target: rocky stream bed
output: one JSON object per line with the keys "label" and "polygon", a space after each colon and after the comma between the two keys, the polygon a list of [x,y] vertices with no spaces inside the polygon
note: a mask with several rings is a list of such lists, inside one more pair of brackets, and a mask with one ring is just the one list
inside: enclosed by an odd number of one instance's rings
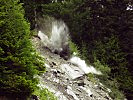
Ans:
{"label": "rocky stream bed", "polygon": [[[39,38],[35,37],[33,37],[32,41],[37,50],[45,59],[46,72],[41,76],[40,77],[40,87],[45,88],[46,88],[50,91],[54,93],[55,96],[57,96],[58,100],[112,100],[108,93],[111,92],[110,89],[106,88],[102,83],[101,84],[97,78],[95,83],[91,81],[90,80],[87,75],[80,70],[79,69],[76,65],[72,63],[68,60],[65,60],[58,55],[53,53],[47,48],[43,46]],[[75,76],[71,74],[72,72],[73,71],[75,75],[79,75],[77,77],[73,77]],[[69,70],[70,68],[72,70]],[[69,69],[67,69],[68,67]]]}

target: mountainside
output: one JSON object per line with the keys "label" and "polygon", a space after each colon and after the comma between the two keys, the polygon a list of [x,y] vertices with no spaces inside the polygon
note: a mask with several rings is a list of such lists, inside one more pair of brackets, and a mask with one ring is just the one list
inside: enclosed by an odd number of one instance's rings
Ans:
{"label": "mountainside", "polygon": [[0,70],[0,100],[72,100],[133,100],[133,38],[133,4],[132,0],[0,0]]}
{"label": "mountainside", "polygon": [[65,60],[58,55],[59,54],[52,53],[50,49],[44,46],[39,38],[35,37],[33,37],[32,40],[33,43],[38,52],[46,59],[45,63],[46,69],[46,73],[45,73],[41,76],[40,77],[40,82],[39,86],[42,88],[47,88],[47,89],[55,94],[59,100],[112,100],[108,93],[111,92],[110,89],[106,88],[102,83],[100,83],[98,79],[95,79],[95,82],[90,81],[90,80],[85,73],[81,70],[80,70],[79,66],[78,66],[70,61],[71,60]]}

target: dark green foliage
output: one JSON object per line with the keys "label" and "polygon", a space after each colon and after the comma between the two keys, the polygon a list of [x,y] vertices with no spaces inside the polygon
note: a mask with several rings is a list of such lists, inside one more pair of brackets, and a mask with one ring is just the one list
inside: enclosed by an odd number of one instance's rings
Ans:
{"label": "dark green foliage", "polygon": [[36,74],[39,74],[39,70],[43,70],[46,68],[43,68],[42,58],[40,57],[39,56],[32,47],[32,45],[29,39],[30,33],[30,29],[29,25],[24,18],[24,12],[21,5],[18,0],[0,0],[0,95],[3,95],[25,98],[31,94],[34,90],[36,88],[37,80],[32,77]]}
{"label": "dark green foliage", "polygon": [[[117,80],[119,84],[118,88],[124,91],[127,97],[132,98],[133,98],[133,76],[133,66],[132,62],[133,52],[132,44],[133,23],[132,18],[133,20],[133,14],[132,10],[126,10],[128,5],[133,5],[133,2],[130,0],[65,0],[65,2],[61,2],[49,3],[48,4],[44,3],[40,6],[37,6],[37,9],[41,8],[40,12],[38,12],[42,15],[47,15],[52,16],[58,19],[62,19],[65,21],[69,28],[72,41],[78,46],[83,58],[87,60],[89,59],[89,62],[96,64],[107,65],[106,69],[108,66],[111,70],[111,73],[109,74],[110,78],[113,78]],[[101,62],[96,62],[99,61]]]}
{"label": "dark green foliage", "polygon": [[38,16],[42,16],[39,14],[42,13],[42,6],[40,5],[50,3],[53,1],[51,0],[19,0],[23,3],[25,4],[23,4],[25,11],[25,15],[29,22],[31,23],[30,28],[32,30],[36,28],[37,28],[37,24],[36,21],[38,20],[36,20]]}
{"label": "dark green foliage", "polygon": [[125,67],[126,69],[127,63],[125,59],[125,55],[126,56],[121,50],[118,43],[118,38],[114,36],[111,36],[111,38],[109,38],[105,41],[98,41],[95,43],[95,47],[93,53],[97,60],[98,58],[102,64],[106,64],[110,66],[112,70],[112,73],[119,73],[119,72],[122,67],[124,68]]}
{"label": "dark green foliage", "polygon": [[42,100],[57,100],[57,99],[54,95],[54,94],[49,91],[47,91],[49,90],[45,88],[41,89],[37,88],[34,92],[33,94],[39,96],[39,99]]}
{"label": "dark green foliage", "polygon": [[[96,46],[95,50],[93,50],[94,57],[97,57],[94,59],[99,59],[100,61],[104,66],[107,65],[111,68],[111,73],[109,74],[110,78],[116,79],[119,83],[119,86],[116,87],[122,90],[122,91],[126,91],[127,95],[132,97],[133,81],[131,75],[132,74],[128,71],[127,66],[128,63],[125,58],[126,56],[127,55],[123,52],[122,51],[119,46],[118,39],[117,37],[113,36],[112,37],[106,40],[106,43],[105,41],[101,41],[94,43],[96,44],[95,48]],[[126,78],[125,76],[126,74]]]}
{"label": "dark green foliage", "polygon": [[76,47],[76,43],[75,45],[71,40],[69,40],[69,44],[70,50],[71,55],[75,53],[75,55],[80,56],[80,55],[77,45]]}

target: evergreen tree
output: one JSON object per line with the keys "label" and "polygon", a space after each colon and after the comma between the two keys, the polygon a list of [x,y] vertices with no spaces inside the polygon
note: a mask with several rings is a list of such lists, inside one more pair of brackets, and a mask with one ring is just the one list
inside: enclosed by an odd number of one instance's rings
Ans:
{"label": "evergreen tree", "polygon": [[31,26],[30,27],[32,31],[33,29],[37,28],[37,23],[36,23],[38,15],[39,17],[41,12],[42,14],[42,6],[40,5],[50,3],[53,1],[49,0],[19,0],[23,3],[25,4],[23,4],[25,11],[25,15],[28,20],[31,24]]}
{"label": "evergreen tree", "polygon": [[30,41],[30,27],[29,25],[24,18],[24,11],[22,8],[22,4],[20,4],[18,0],[0,0],[0,95],[4,95],[11,96],[15,98],[20,98],[23,100],[33,92],[36,87],[37,81],[34,77],[35,74],[39,74],[39,70],[44,70],[43,65],[42,61],[41,63],[42,58],[37,55],[35,51],[32,47],[32,45]]}
{"label": "evergreen tree", "polygon": [[126,96],[129,97],[133,98],[132,93],[133,95],[133,80],[132,73],[133,69],[132,64],[132,54],[133,50],[131,46],[132,44],[132,19],[133,15],[131,10],[127,11],[127,7],[129,4],[132,5],[132,2],[129,0],[68,0],[64,3],[58,2],[43,5],[43,10],[44,14],[47,14],[54,17],[63,19],[67,24],[69,26],[72,40],[80,47],[80,51],[82,51],[84,46],[85,46],[87,53],[82,55],[84,55],[88,56],[87,58],[93,63],[94,60],[92,55],[95,51],[95,55],[99,61],[103,64],[107,64],[111,69],[110,77],[116,78],[119,83],[121,91],[125,91]]}
{"label": "evergreen tree", "polygon": [[133,15],[132,10],[126,10],[129,5],[132,9],[133,2],[130,0],[65,0],[65,2],[61,2],[57,0],[58,2],[51,3],[49,2],[46,3],[42,2],[42,4],[36,7],[42,10],[38,10],[41,14],[46,15],[52,16],[58,19],[63,19],[67,24],[70,30],[72,41],[78,45],[82,54],[83,55],[93,63],[94,63],[94,58],[96,57],[103,65],[106,64],[111,68],[110,78],[116,78],[118,82],[119,80],[120,89],[126,92],[127,97],[129,97],[133,98],[133,79],[132,74],[133,70],[132,63],[133,50],[132,45],[133,45],[132,40],[133,23],[132,18],[133,20]]}

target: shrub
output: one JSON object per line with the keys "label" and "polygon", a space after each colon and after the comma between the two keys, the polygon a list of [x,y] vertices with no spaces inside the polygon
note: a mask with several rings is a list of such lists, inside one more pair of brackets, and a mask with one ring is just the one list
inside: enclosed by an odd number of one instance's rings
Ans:
{"label": "shrub", "polygon": [[99,70],[106,76],[108,76],[108,75],[110,72],[110,68],[106,65],[102,65],[99,60],[96,60],[94,63],[95,68]]}
{"label": "shrub", "polygon": [[43,68],[42,58],[40,57],[39,56],[32,47],[32,45],[29,39],[30,37],[30,27],[29,25],[24,18],[24,12],[21,5],[18,0],[1,0],[0,3],[0,95],[14,96],[14,98],[23,98],[23,100],[33,92],[36,87],[37,81],[37,80],[33,78],[34,74],[38,74],[40,73],[39,70],[45,70],[44,66]]}
{"label": "shrub", "polygon": [[87,44],[88,43],[84,43],[82,40],[82,44],[80,50],[80,55],[81,53],[80,57],[85,60],[87,64],[90,64],[89,57],[88,49]]}
{"label": "shrub", "polygon": [[70,40],[69,41],[70,53],[75,55],[80,56],[80,51],[79,53],[78,47],[75,43]]}
{"label": "shrub", "polygon": [[39,96],[39,99],[42,100],[57,100],[57,99],[54,95],[54,94],[49,91],[47,90],[49,89],[36,89],[34,93],[32,94]]}

